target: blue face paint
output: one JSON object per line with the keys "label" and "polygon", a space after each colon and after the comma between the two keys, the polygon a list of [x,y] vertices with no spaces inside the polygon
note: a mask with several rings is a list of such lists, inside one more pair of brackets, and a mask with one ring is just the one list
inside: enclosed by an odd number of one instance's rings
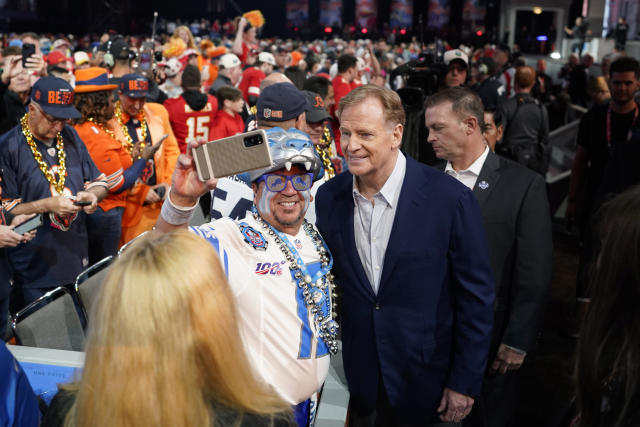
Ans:
{"label": "blue face paint", "polygon": [[310,205],[310,202],[311,194],[309,190],[300,192],[302,194],[304,201],[303,209],[302,213],[305,215],[307,210]]}
{"label": "blue face paint", "polygon": [[257,207],[260,213],[266,215],[270,215],[271,213],[270,203],[277,193],[268,191],[264,187]]}

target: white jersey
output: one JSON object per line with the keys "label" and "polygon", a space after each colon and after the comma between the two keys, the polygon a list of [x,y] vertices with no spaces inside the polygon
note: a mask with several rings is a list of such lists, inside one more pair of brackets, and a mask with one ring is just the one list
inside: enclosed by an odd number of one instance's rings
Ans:
{"label": "white jersey", "polygon": [[[302,297],[302,290],[293,279],[284,255],[270,235],[249,213],[242,222],[224,218],[190,229],[210,242],[219,253],[235,298],[240,319],[240,326],[243,342],[250,361],[256,372],[288,402],[294,404],[304,401],[320,388],[327,376],[330,360],[328,349],[324,341],[318,339],[315,322]],[[294,246],[311,274],[320,268],[320,259],[312,240],[302,228],[296,236],[285,235]]]}

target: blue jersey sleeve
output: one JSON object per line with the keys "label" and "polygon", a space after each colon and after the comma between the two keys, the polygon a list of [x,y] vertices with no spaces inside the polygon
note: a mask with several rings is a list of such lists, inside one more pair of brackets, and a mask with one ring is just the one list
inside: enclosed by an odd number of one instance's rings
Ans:
{"label": "blue jersey sleeve", "polygon": [[218,253],[223,269],[224,267],[225,274],[228,280],[229,274],[229,264],[228,253],[224,248],[222,242],[218,238],[215,233],[215,228],[213,223],[209,223],[198,226],[190,226],[188,230],[194,233],[208,241],[214,248]]}

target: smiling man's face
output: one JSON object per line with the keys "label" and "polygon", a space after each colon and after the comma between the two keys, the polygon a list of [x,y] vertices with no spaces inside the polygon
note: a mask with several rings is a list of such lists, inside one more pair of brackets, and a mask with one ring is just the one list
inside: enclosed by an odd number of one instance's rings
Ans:
{"label": "smiling man's face", "polygon": [[402,138],[402,124],[391,125],[385,118],[382,103],[375,97],[367,97],[361,102],[345,107],[340,116],[341,145],[351,173],[360,178],[366,179],[370,178],[376,181],[382,177],[388,177],[393,170],[397,156],[395,154],[400,145]]}

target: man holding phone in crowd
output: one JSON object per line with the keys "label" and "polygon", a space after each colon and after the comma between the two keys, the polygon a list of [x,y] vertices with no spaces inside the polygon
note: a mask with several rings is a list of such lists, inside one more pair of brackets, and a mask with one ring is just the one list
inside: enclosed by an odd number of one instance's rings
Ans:
{"label": "man holding phone in crowd", "polygon": [[[4,56],[0,86],[0,135],[17,125],[21,117],[25,114],[29,100],[30,89],[40,75],[46,75],[46,65],[40,53],[33,53],[35,49],[34,45],[23,45],[23,49],[13,46],[5,48],[3,52]],[[24,49],[27,46],[32,46],[32,48]]]}
{"label": "man holding phone in crowd", "polygon": [[[252,213],[240,221],[224,218],[190,229],[209,241],[218,250],[236,300],[244,343],[257,373],[293,406],[297,425],[303,427],[313,421],[316,407],[314,396],[325,380],[329,366],[329,353],[337,351],[337,325],[333,319],[332,289],[333,277],[330,272],[333,261],[330,252],[314,226],[303,219],[312,199],[310,190],[322,167],[309,136],[295,129],[284,130],[276,127],[267,131],[273,166],[248,172],[254,195]],[[186,227],[198,204],[199,197],[217,184],[217,180],[199,181],[191,150],[205,142],[191,143],[187,153],[179,157],[168,198],[164,204],[155,229],[164,232]]]}
{"label": "man holding phone in crowd", "polygon": [[73,282],[78,273],[88,266],[88,254],[85,215],[95,212],[98,203],[107,195],[105,177],[94,165],[85,146],[73,128],[66,124],[68,119],[77,118],[81,115],[73,106],[73,88],[60,78],[45,77],[38,80],[33,88],[27,114],[22,117],[19,124],[0,138],[0,168],[2,172],[2,192],[3,204],[14,214],[44,213],[45,222],[33,240],[9,251],[9,260],[14,273],[14,283],[23,292],[24,304],[28,304],[55,287]]}
{"label": "man holding phone in crowd", "polygon": [[122,223],[121,245],[142,233],[151,229],[160,213],[161,203],[166,194],[179,152],[178,144],[171,127],[167,110],[161,104],[145,102],[149,88],[149,80],[139,74],[126,74],[120,78],[118,90],[119,99],[116,103],[112,130],[117,140],[134,145],[134,157],[138,157],[147,145],[155,145],[166,135],[168,136],[156,153],[148,161],[136,184],[128,193]]}

